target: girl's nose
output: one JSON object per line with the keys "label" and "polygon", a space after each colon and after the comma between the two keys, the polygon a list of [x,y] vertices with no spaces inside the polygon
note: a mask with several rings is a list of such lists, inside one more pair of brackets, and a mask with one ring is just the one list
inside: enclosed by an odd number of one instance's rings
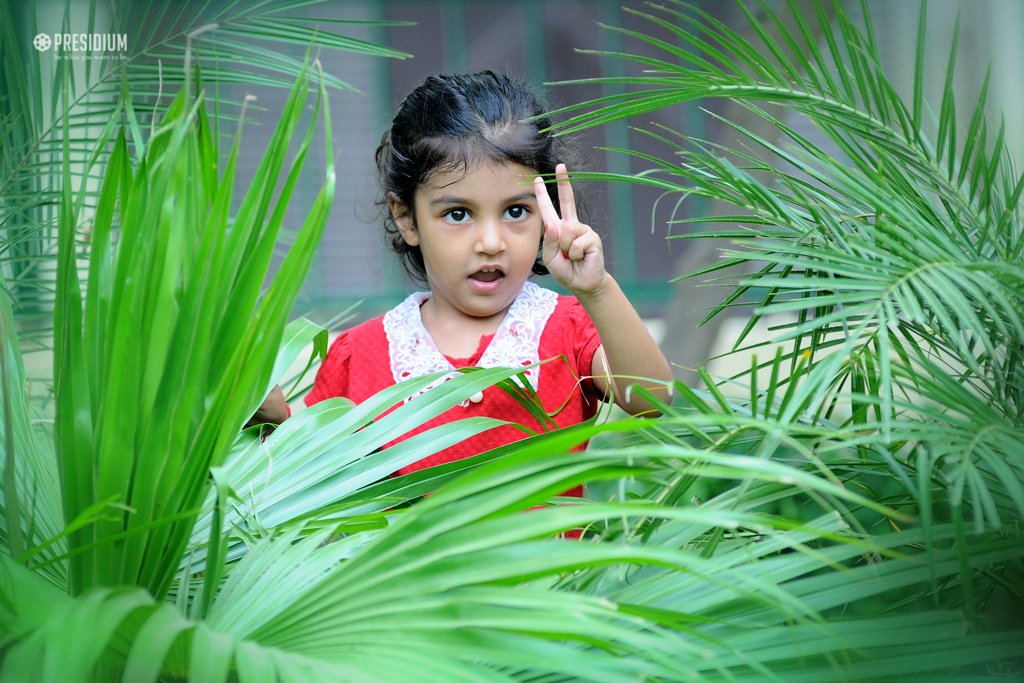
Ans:
{"label": "girl's nose", "polygon": [[483,220],[479,222],[479,228],[477,232],[476,249],[478,253],[487,254],[497,254],[503,251],[505,247],[504,240],[499,222],[495,220]]}

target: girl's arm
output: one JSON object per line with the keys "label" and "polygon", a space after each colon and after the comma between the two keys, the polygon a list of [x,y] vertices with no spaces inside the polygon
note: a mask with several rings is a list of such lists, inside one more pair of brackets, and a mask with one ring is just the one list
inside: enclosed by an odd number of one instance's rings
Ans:
{"label": "girl's arm", "polygon": [[280,424],[290,416],[290,410],[280,385],[276,385],[258,409],[256,413],[245,423],[244,428],[263,423]]}
{"label": "girl's arm", "polygon": [[673,379],[669,364],[630,303],[612,276],[605,270],[602,244],[599,236],[592,228],[578,221],[573,193],[565,165],[560,163],[556,168],[561,217],[556,213],[541,179],[535,178],[534,188],[544,226],[543,259],[554,279],[573,293],[584,307],[603,341],[593,360],[594,383],[606,396],[611,390],[618,405],[633,414],[653,411],[646,402],[632,395],[626,402],[626,388],[633,382],[626,377],[641,377],[668,382]]}
{"label": "girl's arm", "polygon": [[[612,276],[605,274],[605,283],[592,293],[574,292],[598,330],[602,343],[594,357],[592,373],[596,387],[607,396],[610,389],[618,405],[631,414],[653,411],[651,407],[643,400],[631,394],[626,402],[626,388],[635,382],[624,377],[637,377],[671,381],[672,375],[668,362],[636,312]],[[639,386],[657,389],[664,393],[664,386],[639,382]],[[620,375],[618,381],[613,375]]]}

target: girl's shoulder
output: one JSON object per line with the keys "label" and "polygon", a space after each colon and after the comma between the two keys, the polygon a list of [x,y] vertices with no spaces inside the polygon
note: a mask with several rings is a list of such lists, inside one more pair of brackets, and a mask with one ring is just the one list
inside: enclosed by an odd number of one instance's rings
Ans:
{"label": "girl's shoulder", "polygon": [[361,369],[379,366],[383,356],[385,368],[388,349],[379,318],[375,318],[342,331],[331,341],[326,355],[317,374],[313,389],[306,397],[307,406],[331,396],[350,396],[352,375],[361,373]]}
{"label": "girl's shoulder", "polygon": [[339,333],[329,346],[328,356],[333,356],[336,361],[346,361],[354,355],[360,355],[367,351],[371,351],[381,343],[387,343],[382,322],[384,316],[379,316],[346,329]]}
{"label": "girl's shoulder", "polygon": [[339,351],[350,355],[358,353],[361,357],[365,353],[370,355],[383,353],[386,358],[390,338],[414,333],[415,323],[419,321],[419,305],[427,297],[427,292],[416,292],[382,315],[363,322],[340,333],[331,346],[339,346]]}
{"label": "girl's shoulder", "polygon": [[312,405],[327,398],[342,396],[358,401],[365,398],[360,392],[367,383],[367,372],[382,367],[388,367],[386,341],[377,341],[378,337],[383,339],[383,329],[380,323],[380,318],[375,318],[345,330],[338,334],[331,343],[327,353],[317,373],[312,390],[307,394],[305,401],[307,405]]}

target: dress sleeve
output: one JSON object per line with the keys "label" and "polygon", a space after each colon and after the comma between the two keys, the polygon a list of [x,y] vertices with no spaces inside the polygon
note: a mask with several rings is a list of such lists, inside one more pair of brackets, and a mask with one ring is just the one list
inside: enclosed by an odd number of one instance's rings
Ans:
{"label": "dress sleeve", "polygon": [[349,392],[349,364],[351,356],[351,347],[348,341],[348,331],[341,333],[331,345],[325,358],[314,380],[313,387],[304,399],[307,406],[312,405],[328,398],[347,396]]}
{"label": "dress sleeve", "polygon": [[585,377],[592,375],[593,358],[602,342],[594,324],[585,310],[578,300],[573,299],[569,309],[569,330],[571,337],[569,341],[569,348],[573,349],[574,359],[580,376]]}

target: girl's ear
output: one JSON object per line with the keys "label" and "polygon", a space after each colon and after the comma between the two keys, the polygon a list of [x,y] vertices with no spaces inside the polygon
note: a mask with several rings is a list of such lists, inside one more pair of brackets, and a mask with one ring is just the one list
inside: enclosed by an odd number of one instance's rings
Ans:
{"label": "girl's ear", "polygon": [[407,205],[392,194],[389,198],[388,205],[391,215],[403,238],[408,245],[413,246],[419,246],[419,238],[414,219],[412,214]]}

